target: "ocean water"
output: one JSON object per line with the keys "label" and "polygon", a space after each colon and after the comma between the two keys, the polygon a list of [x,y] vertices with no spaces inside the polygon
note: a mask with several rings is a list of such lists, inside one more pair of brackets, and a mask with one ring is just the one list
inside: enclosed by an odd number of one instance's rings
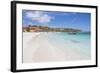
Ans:
{"label": "ocean water", "polygon": [[81,33],[73,34],[69,34],[65,32],[48,32],[47,31],[46,36],[48,36],[48,41],[53,45],[59,49],[61,49],[65,51],[72,50],[70,51],[75,51],[75,53],[79,53],[79,55],[83,55],[81,56],[85,58],[83,59],[90,59],[91,57],[91,34],[89,33]]}

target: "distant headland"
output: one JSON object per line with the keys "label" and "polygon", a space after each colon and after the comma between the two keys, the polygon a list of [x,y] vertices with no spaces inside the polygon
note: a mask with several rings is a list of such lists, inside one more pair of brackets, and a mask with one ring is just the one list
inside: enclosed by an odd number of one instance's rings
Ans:
{"label": "distant headland", "polygon": [[75,33],[73,32],[77,33],[75,32],[81,32],[83,31],[79,29],[69,28],[53,28],[46,26],[38,26],[34,25],[30,25],[26,27],[23,27],[23,32],[68,32],[72,33],[70,32]]}

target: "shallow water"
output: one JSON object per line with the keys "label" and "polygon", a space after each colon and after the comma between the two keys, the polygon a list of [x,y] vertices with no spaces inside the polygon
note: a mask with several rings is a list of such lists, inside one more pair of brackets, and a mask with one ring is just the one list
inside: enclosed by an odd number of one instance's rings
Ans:
{"label": "shallow water", "polygon": [[44,34],[46,35],[44,36],[48,37],[48,41],[59,49],[63,49],[64,51],[68,50],[68,49],[79,53],[87,59],[90,59],[91,57],[91,34],[89,33],[85,33],[87,34],[83,33],[71,34],[69,34],[65,32],[49,32]]}

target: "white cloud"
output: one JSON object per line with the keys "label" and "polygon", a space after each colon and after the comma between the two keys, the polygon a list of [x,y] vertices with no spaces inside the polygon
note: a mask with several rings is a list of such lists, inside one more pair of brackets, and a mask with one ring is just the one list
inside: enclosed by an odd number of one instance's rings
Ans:
{"label": "white cloud", "polygon": [[40,11],[28,11],[30,12],[26,12],[26,16],[31,19],[40,23],[48,23],[55,17],[53,17],[49,15],[44,12]]}

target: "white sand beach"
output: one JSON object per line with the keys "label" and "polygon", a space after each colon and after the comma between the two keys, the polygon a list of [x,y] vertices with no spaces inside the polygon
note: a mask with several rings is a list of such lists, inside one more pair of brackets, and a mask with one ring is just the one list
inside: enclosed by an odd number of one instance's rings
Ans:
{"label": "white sand beach", "polygon": [[[77,60],[81,60],[85,58],[87,58],[78,50],[79,51],[71,49],[68,47],[67,48],[67,49],[64,48],[65,46],[56,45],[50,42],[50,40],[48,40],[47,33],[48,32],[23,32],[23,61],[24,63],[39,62],[44,62],[59,61],[64,61]],[[66,44],[67,46],[67,43]]]}

